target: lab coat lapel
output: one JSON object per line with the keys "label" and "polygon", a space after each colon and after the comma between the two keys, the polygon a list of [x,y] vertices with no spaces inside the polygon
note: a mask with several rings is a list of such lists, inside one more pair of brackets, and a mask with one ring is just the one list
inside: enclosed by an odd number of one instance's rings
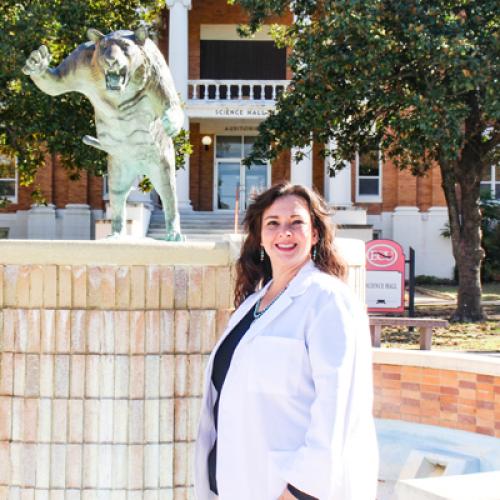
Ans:
{"label": "lab coat lapel", "polygon": [[247,300],[232,314],[224,331],[212,349],[210,356],[205,368],[205,381],[204,392],[207,396],[204,403],[210,407],[213,405],[212,399],[213,399],[210,389],[213,360],[218,348],[223,341],[232,330],[241,320],[255,304],[260,297],[264,295],[270,283],[269,282],[260,290],[251,296],[247,298]]}
{"label": "lab coat lapel", "polygon": [[303,266],[297,275],[293,278],[288,287],[278,300],[259,318],[254,321],[248,331],[239,343],[244,344],[249,342],[258,335],[263,332],[266,327],[273,321],[279,318],[280,315],[293,303],[293,299],[298,296],[303,294],[306,290],[309,284],[311,274],[317,270],[312,261]]}
{"label": "lab coat lapel", "polygon": [[256,336],[262,332],[268,324],[269,324],[274,320],[292,303],[292,299],[287,295],[288,289],[262,316],[254,321],[248,331],[243,337],[240,343],[245,344],[251,341]]}
{"label": "lab coat lapel", "polygon": [[232,315],[229,320],[227,325],[221,336],[216,343],[212,349],[211,355],[207,366],[207,370],[211,370],[211,363],[216,351],[220,345],[227,336],[232,330],[243,318],[256,303],[259,298],[264,295],[270,285],[270,281],[260,290],[249,297],[247,299],[244,303],[240,305]]}
{"label": "lab coat lapel", "polygon": [[216,347],[220,344],[231,330],[236,326],[256,303],[258,299],[264,295],[268,288],[271,282],[269,282],[260,290],[247,299],[232,315],[229,320],[227,326],[218,342],[217,341]]}

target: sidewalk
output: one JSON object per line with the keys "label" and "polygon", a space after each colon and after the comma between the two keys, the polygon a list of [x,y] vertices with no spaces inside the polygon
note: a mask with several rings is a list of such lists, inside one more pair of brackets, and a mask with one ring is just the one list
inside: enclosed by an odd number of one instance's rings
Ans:
{"label": "sidewalk", "polygon": [[[415,298],[415,304],[418,306],[423,306],[427,305],[431,306],[435,305],[452,306],[456,306],[456,301],[451,299],[445,299],[416,293]],[[500,300],[496,300],[492,301],[481,301],[482,305],[493,305],[500,306]]]}
{"label": "sidewalk", "polygon": [[[436,292],[427,289],[425,293],[420,292],[417,287],[415,294],[415,304],[418,306],[435,306],[439,305],[446,306],[456,306],[456,300],[447,296],[448,295],[436,291]],[[500,300],[488,300],[480,302],[484,306],[488,305],[493,306],[500,306]],[[406,299],[408,298],[406,292]]]}

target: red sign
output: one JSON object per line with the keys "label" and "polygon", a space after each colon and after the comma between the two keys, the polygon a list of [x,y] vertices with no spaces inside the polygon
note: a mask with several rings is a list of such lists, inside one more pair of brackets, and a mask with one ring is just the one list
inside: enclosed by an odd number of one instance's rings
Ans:
{"label": "red sign", "polygon": [[404,312],[404,287],[405,257],[401,246],[397,243],[391,240],[373,240],[366,243],[366,299],[369,312]]}

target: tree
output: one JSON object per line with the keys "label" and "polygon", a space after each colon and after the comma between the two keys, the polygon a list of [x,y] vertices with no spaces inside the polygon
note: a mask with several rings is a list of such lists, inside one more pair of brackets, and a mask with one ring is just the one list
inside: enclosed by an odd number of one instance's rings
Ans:
{"label": "tree", "polygon": [[240,29],[243,35],[255,32],[267,17],[292,9],[296,23],[287,27],[275,27],[274,34],[276,42],[290,47],[289,63],[293,72],[291,86],[278,98],[276,109],[261,125],[251,158],[274,158],[281,151],[293,146],[307,147],[312,139],[319,144],[336,144],[335,148],[324,147],[322,154],[330,159],[331,175],[342,166],[342,160],[352,159],[357,150],[380,150],[400,168],[408,168],[416,175],[422,175],[434,164],[439,164],[449,215],[453,253],[459,273],[458,303],[452,321],[478,321],[484,318],[480,302],[481,291],[480,270],[484,252],[481,247],[480,181],[491,164],[498,159],[499,125],[499,4],[493,0],[419,0],[415,2],[394,0],[229,0],[249,10],[249,25]]}
{"label": "tree", "polygon": [[[119,29],[134,29],[140,22],[150,25],[153,37],[158,28],[159,13],[164,6],[164,0],[79,0],[46,2],[39,0],[2,0],[0,11],[4,24],[0,32],[0,153],[16,157],[21,186],[28,186],[32,184],[38,170],[43,166],[46,153],[58,154],[62,164],[68,171],[70,178],[78,178],[82,169],[101,176],[106,170],[106,154],[83,144],[82,137],[87,134],[95,136],[93,107],[85,97],[76,93],[71,93],[55,98],[41,92],[21,70],[28,55],[42,44],[48,47],[52,55],[52,65],[56,65],[77,46],[87,40],[86,32],[88,28],[96,28],[105,33]],[[180,134],[176,140],[178,166],[183,164],[184,153],[189,152],[189,145],[185,134]],[[34,196],[39,192],[35,189]]]}

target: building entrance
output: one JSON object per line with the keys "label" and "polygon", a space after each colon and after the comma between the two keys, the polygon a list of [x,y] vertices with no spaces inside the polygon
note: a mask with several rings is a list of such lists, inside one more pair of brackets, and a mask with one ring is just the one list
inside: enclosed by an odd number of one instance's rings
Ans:
{"label": "building entrance", "polygon": [[264,162],[253,163],[250,167],[243,166],[242,159],[249,154],[252,148],[255,137],[249,136],[216,136],[216,145],[215,150],[216,154],[215,197],[215,210],[234,210],[236,205],[236,199],[239,198],[239,210],[245,210],[253,194],[264,190],[269,186],[270,178],[270,166]]}

